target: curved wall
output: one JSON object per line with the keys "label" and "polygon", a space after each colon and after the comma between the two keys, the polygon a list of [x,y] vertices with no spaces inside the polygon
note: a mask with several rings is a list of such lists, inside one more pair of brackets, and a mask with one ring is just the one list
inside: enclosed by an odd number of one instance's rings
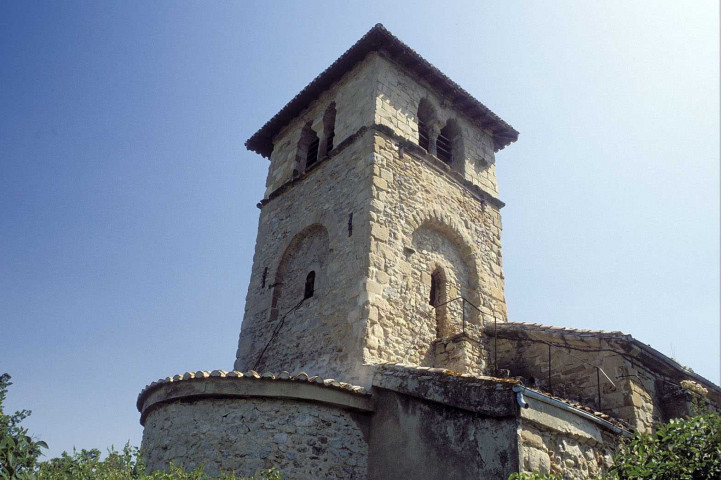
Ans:
{"label": "curved wall", "polygon": [[170,463],[192,469],[202,464],[208,474],[234,471],[239,476],[251,476],[274,465],[288,479],[365,479],[367,475],[367,432],[369,419],[364,406],[365,396],[326,386],[269,379],[221,379],[209,378],[167,383],[142,393],[140,401],[144,430],[142,444],[149,470],[167,469]]}

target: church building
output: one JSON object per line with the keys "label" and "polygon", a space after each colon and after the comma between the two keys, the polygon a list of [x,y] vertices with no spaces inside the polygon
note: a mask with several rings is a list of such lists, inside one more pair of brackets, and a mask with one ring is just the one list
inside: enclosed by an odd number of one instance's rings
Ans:
{"label": "church building", "polygon": [[378,23],[247,140],[246,147],[269,161],[250,281],[235,361],[232,370],[187,372],[153,382],[141,392],[137,404],[144,427],[143,444],[149,469],[164,469],[171,463],[191,468],[202,464],[209,473],[228,471],[247,476],[274,465],[288,479],[507,479],[510,473],[532,471],[556,473],[570,479],[593,478],[609,468],[618,439],[636,430],[651,431],[655,423],[688,414],[692,401],[721,406],[721,388],[624,333],[572,329],[508,321],[504,289],[501,210],[494,155],[517,140],[519,132]]}

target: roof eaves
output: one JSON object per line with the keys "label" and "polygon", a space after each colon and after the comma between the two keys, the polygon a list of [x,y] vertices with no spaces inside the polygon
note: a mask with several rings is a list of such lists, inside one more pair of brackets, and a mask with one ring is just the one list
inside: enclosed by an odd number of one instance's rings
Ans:
{"label": "roof eaves", "polygon": [[398,61],[406,67],[430,78],[429,83],[435,88],[441,90],[455,102],[463,102],[463,111],[482,128],[489,130],[493,134],[495,151],[500,150],[518,139],[518,132],[489,109],[411,48],[389,32],[382,24],[377,24],[312,81],[244,143],[247,148],[269,159],[272,152],[274,137],[324,91],[331,87],[340,77],[372,51],[377,51],[384,48]]}
{"label": "roof eaves", "polygon": [[364,387],[338,381],[330,378],[326,379],[316,376],[310,376],[304,372],[292,374],[286,371],[278,373],[265,372],[261,373],[251,370],[244,372],[236,370],[231,371],[219,370],[207,371],[187,372],[170,377],[162,378],[147,385],[143,388],[138,396],[136,404],[138,411],[142,411],[142,407],[145,400],[149,393],[161,386],[177,382],[208,379],[213,378],[245,379],[254,380],[270,380],[313,383],[325,387],[348,391],[355,394],[364,395],[368,394]]}

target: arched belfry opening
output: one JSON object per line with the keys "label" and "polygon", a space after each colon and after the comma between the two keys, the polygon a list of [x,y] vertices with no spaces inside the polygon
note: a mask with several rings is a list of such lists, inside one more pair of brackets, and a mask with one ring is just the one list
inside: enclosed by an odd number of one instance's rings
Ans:
{"label": "arched belfry opening", "polygon": [[445,163],[454,167],[454,169],[460,170],[463,158],[463,143],[460,128],[455,120],[450,119],[440,131],[437,140],[437,157]]}
{"label": "arched belfry opening", "polygon": [[332,102],[327,108],[323,117],[323,140],[320,145],[319,158],[323,158],[327,156],[330,151],[334,148],[335,129],[336,109],[335,102]]}
{"label": "arched belfry opening", "polygon": [[297,166],[296,167],[297,173],[302,173],[316,163],[319,157],[319,150],[320,140],[317,134],[308,122],[303,129],[298,145],[296,161]]}
{"label": "arched belfry opening", "polygon": [[435,109],[429,101],[425,98],[420,100],[417,115],[419,138],[418,144],[430,154],[435,154],[436,144],[436,139],[433,133],[433,128],[437,120],[437,115]]}

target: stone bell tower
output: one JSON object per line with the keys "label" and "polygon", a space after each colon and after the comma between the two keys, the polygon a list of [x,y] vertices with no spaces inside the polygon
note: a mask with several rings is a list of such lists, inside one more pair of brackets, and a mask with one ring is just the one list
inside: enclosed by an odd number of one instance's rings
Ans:
{"label": "stone bell tower", "polygon": [[191,469],[201,465],[212,475],[222,471],[250,477],[274,465],[288,478],[381,480],[389,478],[457,479],[508,479],[511,473],[536,471],[576,479],[595,478],[608,470],[618,440],[634,429],[650,432],[657,421],[689,414],[692,399],[719,409],[721,389],[648,346],[623,333],[581,330],[507,321],[502,270],[500,209],[493,155],[517,139],[517,132],[393,35],[377,24],[246,142],[247,147],[270,160],[245,313],[234,370],[190,371],[159,379],[142,390],[137,401],[149,471],[176,465]]}
{"label": "stone bell tower", "polygon": [[500,208],[493,154],[517,139],[518,132],[381,26],[375,26],[248,140],[245,146],[270,160],[265,197],[259,204],[261,211],[252,270],[235,368],[241,370],[306,372],[311,375],[363,382],[363,365],[387,361],[481,373],[491,367],[485,356],[483,328],[507,320],[502,269]]}

